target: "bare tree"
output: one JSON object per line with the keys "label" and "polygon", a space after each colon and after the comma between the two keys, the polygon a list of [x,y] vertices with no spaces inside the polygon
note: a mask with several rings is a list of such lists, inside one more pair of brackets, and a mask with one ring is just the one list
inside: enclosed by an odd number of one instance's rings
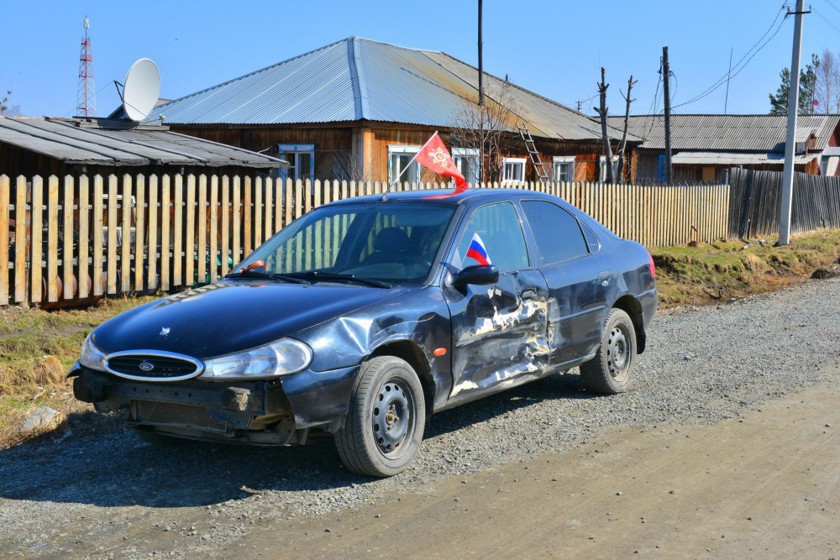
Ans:
{"label": "bare tree", "polygon": [[624,182],[624,169],[626,142],[629,123],[630,108],[631,104],[635,100],[631,98],[631,91],[636,82],[631,74],[628,80],[627,95],[622,94],[622,95],[626,102],[626,110],[624,119],[622,137],[618,149],[618,154],[617,173],[619,182]]}
{"label": "bare tree", "polygon": [[599,107],[595,109],[600,118],[604,151],[606,174],[606,182],[610,184],[614,183],[614,172],[612,162],[612,152],[608,130],[607,115],[608,117],[608,109],[606,102],[607,90],[609,86],[605,81],[605,68],[601,67],[601,83],[596,83],[600,96],[600,103]]}
{"label": "bare tree", "polygon": [[449,137],[452,147],[479,149],[482,170],[480,179],[485,182],[502,180],[503,154],[509,143],[512,131],[519,120],[513,100],[509,82],[504,82],[500,85],[487,87],[484,105],[480,105],[476,102],[465,101],[460,110],[454,117],[455,125],[449,132]]}
{"label": "bare tree", "polygon": [[828,114],[834,111],[840,112],[840,68],[838,65],[838,60],[830,50],[825,48],[821,56],[820,64],[816,69],[817,76],[816,89],[817,98],[824,113]]}
{"label": "bare tree", "polygon": [[9,98],[11,97],[12,91],[7,89],[6,95],[0,98],[0,115],[5,116],[20,116],[21,114],[19,105],[9,105]]}

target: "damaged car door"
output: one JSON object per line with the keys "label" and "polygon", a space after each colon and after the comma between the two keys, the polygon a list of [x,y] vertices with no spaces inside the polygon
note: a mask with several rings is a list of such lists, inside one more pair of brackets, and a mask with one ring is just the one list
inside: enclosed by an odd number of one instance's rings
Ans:
{"label": "damaged car door", "polygon": [[491,285],[468,284],[458,287],[447,281],[443,287],[444,296],[450,309],[452,325],[452,363],[453,385],[449,402],[471,399],[492,388],[504,388],[540,375],[548,360],[549,348],[546,340],[548,293],[546,282],[539,270],[532,268],[520,219],[514,206],[506,201],[482,206],[474,211],[461,231],[450,259],[450,270],[457,272],[471,266],[493,264],[499,271],[498,281]]}
{"label": "damaged car door", "polygon": [[615,286],[614,276],[603,261],[589,256],[599,251],[599,242],[591,231],[586,235],[577,219],[561,207],[551,202],[539,200],[523,200],[521,205],[536,243],[540,269],[548,282],[550,296],[548,311],[548,338],[552,353],[551,365],[561,367],[578,362],[594,353],[600,341],[605,316],[608,311],[608,294]]}

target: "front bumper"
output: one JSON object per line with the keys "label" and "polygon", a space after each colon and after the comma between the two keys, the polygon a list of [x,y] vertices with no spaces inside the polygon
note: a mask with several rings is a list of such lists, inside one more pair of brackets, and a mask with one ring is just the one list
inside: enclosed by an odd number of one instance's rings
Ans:
{"label": "front bumper", "polygon": [[331,432],[341,427],[349,405],[350,396],[358,367],[352,367],[324,372],[305,371],[272,381],[228,382],[190,380],[175,382],[149,382],[129,380],[76,365],[69,375],[74,378],[74,394],[77,399],[93,404],[98,412],[108,412],[123,408],[129,408],[128,421],[130,425],[152,429],[173,435],[195,439],[211,439],[270,445],[285,445],[304,442],[311,427]]}

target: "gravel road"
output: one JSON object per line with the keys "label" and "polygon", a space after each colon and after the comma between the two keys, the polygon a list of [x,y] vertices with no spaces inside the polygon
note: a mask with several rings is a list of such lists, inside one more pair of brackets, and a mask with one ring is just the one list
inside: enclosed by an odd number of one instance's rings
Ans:
{"label": "gravel road", "polygon": [[423,494],[431,483],[453,476],[465,477],[545,452],[569,449],[590,440],[602,427],[613,425],[655,425],[665,422],[692,425],[715,423],[822,380],[819,364],[840,358],[840,279],[809,282],[796,288],[708,308],[674,310],[657,316],[648,337],[648,351],[638,360],[638,382],[629,394],[596,398],[582,390],[576,372],[551,377],[435,416],[429,425],[420,454],[410,469],[396,478],[372,481],[343,471],[330,438],[302,448],[268,449],[187,444],[159,449],[143,442],[129,431],[108,430],[97,436],[68,433],[0,451],[0,556],[28,558],[126,558],[215,556],[214,548],[240,540],[253,528],[270,526],[273,521],[314,516],[338,517],[347,509],[405,494]]}

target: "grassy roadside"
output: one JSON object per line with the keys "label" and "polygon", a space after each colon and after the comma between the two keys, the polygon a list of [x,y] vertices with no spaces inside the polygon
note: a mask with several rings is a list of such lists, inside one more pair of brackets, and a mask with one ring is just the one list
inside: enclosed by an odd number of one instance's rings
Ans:
{"label": "grassy roadside", "polygon": [[[97,430],[113,424],[114,418],[90,414],[91,406],[73,400],[71,384],[63,378],[76,359],[83,339],[98,324],[119,313],[152,299],[151,297],[107,299],[88,309],[46,312],[38,309],[0,308],[0,449],[53,430]],[[766,292],[804,281],[819,269],[840,274],[840,230],[824,230],[814,233],[795,235],[791,246],[775,247],[776,237],[746,243],[737,241],[719,242],[691,247],[655,248],[652,252],[656,266],[661,308],[689,305],[717,304],[747,295]],[[61,413],[50,426],[25,434],[20,431],[22,420],[39,406],[49,406]]]}
{"label": "grassy roadside", "polygon": [[777,236],[745,242],[741,241],[720,241],[695,247],[683,246],[651,249],[657,269],[657,282],[660,298],[660,306],[664,308],[686,305],[717,304],[749,295],[772,291],[807,280],[819,268],[830,274],[840,272],[840,230],[835,229],[791,236],[792,244],[776,248]]}

